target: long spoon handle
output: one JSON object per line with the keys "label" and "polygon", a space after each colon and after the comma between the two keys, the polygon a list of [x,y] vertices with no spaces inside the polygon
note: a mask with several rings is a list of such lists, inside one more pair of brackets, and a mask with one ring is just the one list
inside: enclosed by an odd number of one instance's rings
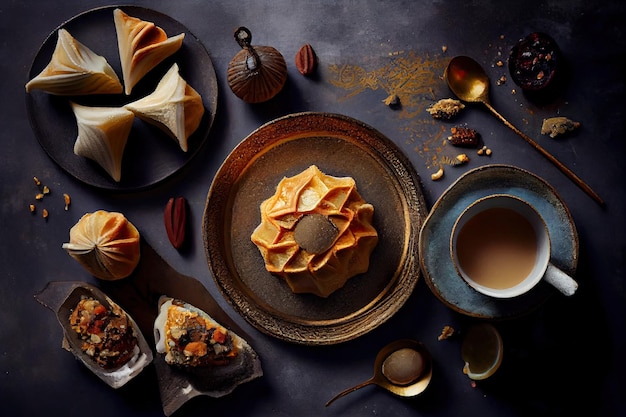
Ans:
{"label": "long spoon handle", "polygon": [[603,200],[594,190],[572,171],[541,146],[513,125],[500,114],[498,112],[489,102],[484,101],[485,106],[499,119],[508,127],[520,136],[563,172],[567,176],[577,185],[598,203],[602,206],[606,205]]}
{"label": "long spoon handle", "polygon": [[363,382],[357,385],[347,389],[341,392],[328,401],[325,405],[327,407],[336,400],[346,395],[366,386],[374,383],[374,379],[370,379],[368,380]]}

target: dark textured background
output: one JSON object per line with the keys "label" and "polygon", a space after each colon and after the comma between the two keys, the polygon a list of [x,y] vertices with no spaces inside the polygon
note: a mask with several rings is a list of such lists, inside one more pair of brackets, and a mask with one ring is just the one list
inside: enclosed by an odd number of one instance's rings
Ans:
{"label": "dark textured background", "polygon": [[[3,415],[162,416],[162,411],[153,367],[119,390],[111,390],[60,347],[61,329],[52,313],[35,302],[32,296],[50,280],[94,280],[60,248],[71,226],[85,213],[99,209],[124,212],[155,250],[177,271],[198,278],[226,311],[244,328],[263,362],[265,377],[242,386],[225,399],[195,398],[176,413],[181,416],[231,415],[238,416],[462,416],[564,416],[576,412],[591,415],[625,415],[626,327],[626,229],[624,111],[624,3],[616,1],[385,1],[168,1],[160,0],[128,2],[161,11],[185,25],[207,48],[217,73],[220,93],[216,120],[206,145],[184,170],[155,188],[132,194],[107,193],[85,186],[65,173],[40,149],[26,114],[24,85],[39,45],[63,22],[88,9],[110,4],[99,0],[53,2],[4,0],[0,5],[0,118],[0,209],[0,402]],[[248,325],[222,298],[210,274],[202,244],[201,223],[206,196],[215,172],[236,144],[265,122],[298,111],[338,112],[364,121],[392,139],[407,155],[422,179],[424,195],[429,207],[463,171],[488,162],[512,164],[536,173],[555,187],[570,209],[580,237],[579,291],[573,298],[554,297],[540,310],[524,318],[497,324],[505,341],[505,359],[496,375],[474,387],[461,371],[460,338],[436,341],[444,324],[461,330],[473,321],[440,304],[421,278],[408,302],[391,320],[359,339],[335,346],[313,347],[290,345],[267,336]],[[491,74],[493,106],[513,123],[538,141],[591,185],[606,200],[606,209],[597,205],[535,151],[481,107],[468,109],[458,121],[478,128],[494,153],[491,159],[473,158],[468,166],[447,170],[443,181],[430,181],[433,165],[422,144],[446,124],[432,123],[418,105],[451,95],[437,76],[415,109],[391,110],[381,102],[389,93],[378,83],[355,94],[332,84],[334,66],[352,65],[372,72],[409,53],[435,61],[462,54],[475,57]],[[569,65],[565,86],[556,99],[539,104],[519,92],[512,94],[513,82],[498,87],[494,81],[507,71],[494,65],[501,52],[503,61],[514,41],[533,31],[546,31],[557,40]],[[399,399],[375,387],[367,387],[324,409],[324,403],[336,393],[371,376],[375,352],[390,341],[408,336],[423,341],[434,356],[434,378],[426,393],[412,400]],[[232,37],[233,30],[243,24],[252,30],[254,44],[272,45],[285,55],[290,75],[284,90],[271,102],[251,107],[231,94],[225,79],[227,64],[239,49]],[[169,245],[162,224],[162,210],[169,196],[182,195],[189,199],[191,230],[189,247],[180,254]],[[583,123],[577,134],[557,141],[538,134],[542,120],[558,113]],[[312,78],[301,77],[292,61],[299,46],[310,42],[321,59],[318,74]],[[53,190],[39,207],[47,205],[51,215],[47,221],[27,210],[37,191],[32,179],[36,175]],[[69,212],[64,212],[61,194],[67,192],[73,197]]]}

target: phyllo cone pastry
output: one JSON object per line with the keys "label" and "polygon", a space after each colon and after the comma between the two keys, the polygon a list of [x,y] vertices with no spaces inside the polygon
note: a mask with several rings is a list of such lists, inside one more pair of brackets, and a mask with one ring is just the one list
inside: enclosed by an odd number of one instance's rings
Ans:
{"label": "phyllo cone pastry", "polygon": [[119,94],[124,90],[117,75],[104,57],[97,54],[77,40],[65,29],[59,29],[57,42],[51,59],[47,66],[35,77],[28,82],[25,87],[27,92],[37,89],[56,95]]}
{"label": "phyllo cone pastry", "polygon": [[116,280],[124,278],[130,275],[139,263],[140,255],[140,235],[135,226],[121,213],[99,210],[92,213],[86,213],[70,230],[70,241],[62,245],[69,255],[77,261],[89,272],[98,278],[105,280]]}
{"label": "phyllo cone pastry", "polygon": [[118,183],[121,179],[122,158],[134,119],[134,113],[122,107],[90,107],[77,104],[72,102],[71,106],[77,121],[78,134],[74,147],[74,154],[88,158],[97,163]]}
{"label": "phyllo cone pastry", "polygon": [[180,147],[185,153],[188,149],[188,138],[199,126],[204,112],[204,108],[201,96],[180,76],[178,65],[174,64],[160,81],[153,93],[145,97],[124,106],[141,119],[158,127],[179,143]]}
{"label": "phyllo cone pastry", "polygon": [[164,30],[153,23],[129,16],[120,9],[114,9],[114,17],[123,76],[125,94],[129,95],[136,84],[151,70],[168,57],[175,53],[181,47],[185,34],[183,33],[169,38]]}

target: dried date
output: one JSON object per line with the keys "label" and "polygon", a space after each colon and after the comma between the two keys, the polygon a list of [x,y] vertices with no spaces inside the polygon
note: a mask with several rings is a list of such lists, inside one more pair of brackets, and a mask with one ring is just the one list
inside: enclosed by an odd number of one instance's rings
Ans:
{"label": "dried date", "polygon": [[164,215],[164,223],[168,239],[174,248],[179,249],[182,247],[185,241],[186,234],[187,212],[187,204],[185,198],[181,197],[177,197],[175,198],[170,198],[165,206]]}
{"label": "dried date", "polygon": [[301,74],[306,76],[313,73],[317,65],[317,58],[315,53],[313,49],[310,44],[304,44],[298,51],[295,57],[295,63],[296,67]]}
{"label": "dried date", "polygon": [[480,134],[475,130],[470,128],[464,127],[451,127],[451,136],[448,137],[448,139],[452,145],[456,146],[465,147],[477,147],[479,142]]}

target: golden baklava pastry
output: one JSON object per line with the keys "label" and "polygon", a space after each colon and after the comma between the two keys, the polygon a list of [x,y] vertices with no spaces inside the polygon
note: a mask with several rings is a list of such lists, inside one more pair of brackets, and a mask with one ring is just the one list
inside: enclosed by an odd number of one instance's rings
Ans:
{"label": "golden baklava pastry", "polygon": [[116,280],[124,278],[130,275],[139,263],[140,257],[140,234],[134,225],[121,213],[99,210],[91,213],[87,213],[70,229],[69,242],[62,245],[63,249],[89,272],[98,278],[105,280]]}
{"label": "golden baklava pastry", "polygon": [[275,194],[260,204],[261,222],[253,232],[251,238],[263,257],[267,271],[283,278],[294,293],[309,293],[325,297],[344,286],[347,280],[368,270],[371,253],[378,242],[378,234],[372,223],[375,208],[360,196],[354,179],[350,177],[335,177],[322,173],[317,166],[313,165],[298,175],[283,178],[278,185]]}
{"label": "golden baklava pastry", "polygon": [[28,82],[25,87],[27,92],[37,89],[56,95],[120,94],[124,89],[117,75],[104,57],[97,54],[74,38],[66,29],[59,29],[57,42],[51,59],[47,66],[35,77]]}
{"label": "golden baklava pastry", "polygon": [[153,93],[136,101],[127,104],[125,108],[131,111],[138,117],[148,123],[155,125],[176,141],[185,153],[188,149],[188,138],[199,126],[205,111],[201,96],[179,75],[179,67],[174,63],[170,69],[159,82]]}
{"label": "golden baklava pastry", "polygon": [[122,107],[95,107],[85,106],[72,102],[71,106],[76,119],[78,130],[78,135],[74,145],[74,154],[88,158],[99,164],[112,178],[117,183],[121,180],[122,161],[124,151],[134,120],[134,113]]}
{"label": "golden baklava pastry", "polygon": [[119,9],[113,11],[124,84],[124,91],[127,95],[131,94],[133,87],[150,71],[160,63],[180,49],[185,35],[184,32],[169,38],[164,30],[151,22],[130,16]]}

